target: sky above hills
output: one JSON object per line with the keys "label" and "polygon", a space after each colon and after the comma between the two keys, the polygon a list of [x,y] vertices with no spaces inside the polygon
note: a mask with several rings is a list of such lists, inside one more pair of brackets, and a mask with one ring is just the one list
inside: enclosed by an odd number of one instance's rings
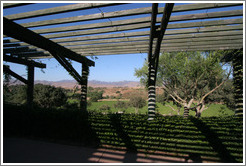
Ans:
{"label": "sky above hills", "polygon": [[[125,55],[123,54],[121,55],[97,56],[97,59],[93,59],[95,62],[95,67],[90,67],[90,71],[89,80],[112,81],[121,81],[125,80],[134,81],[138,81],[140,80],[136,77],[134,75],[135,68],[140,68],[143,64],[148,54],[129,54]],[[46,64],[47,68],[42,70],[38,68],[35,69],[35,80],[46,80],[50,81],[69,80],[73,80],[73,77],[69,75],[67,71],[54,59],[40,59],[41,62]],[[114,9],[114,7],[109,7],[97,9],[90,10],[86,10],[87,14],[82,11],[71,12],[71,15],[62,16],[61,14],[57,14],[57,16],[53,18],[53,16],[48,16],[52,19],[63,17],[70,17],[74,14],[75,16],[77,12],[81,13],[78,15],[86,15],[101,12],[109,12],[117,10],[124,10],[137,7],[138,8],[147,7],[151,7],[151,3],[139,3],[134,5],[129,3],[128,8],[122,7],[122,9]],[[53,7],[66,5],[62,3],[58,4],[54,4],[39,4],[35,4],[32,10],[28,5],[23,7],[16,7],[15,10],[11,9],[4,10],[3,15],[7,15],[30,11],[34,10],[41,9],[48,7]],[[11,70],[12,70],[25,77],[26,77],[26,66],[10,63],[4,63],[10,66]],[[73,61],[72,65],[73,65],[76,70],[81,74],[81,64]],[[18,20],[17,23],[23,23],[30,20],[30,19]],[[32,21],[37,21],[37,18],[32,18],[31,17]],[[48,17],[46,16],[41,17],[39,21],[43,18]],[[113,21],[118,18],[112,18],[111,21]],[[90,23],[94,23],[91,20]]]}

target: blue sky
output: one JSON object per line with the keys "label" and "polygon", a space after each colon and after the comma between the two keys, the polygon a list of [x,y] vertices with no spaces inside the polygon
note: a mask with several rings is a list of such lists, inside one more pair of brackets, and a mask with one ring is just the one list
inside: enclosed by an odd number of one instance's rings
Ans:
{"label": "blue sky", "polygon": [[[90,67],[90,71],[89,80],[112,81],[121,81],[125,80],[134,81],[138,81],[140,80],[136,77],[134,75],[135,68],[140,68],[143,64],[148,54],[122,54],[120,55],[109,55],[97,56],[98,59],[93,59],[95,62],[95,67]],[[43,64],[44,62],[47,66],[47,68],[42,70],[38,68],[35,68],[35,80],[39,80],[56,81],[68,79],[73,81],[73,77],[69,75],[67,71],[53,58],[51,59],[40,59]],[[7,10],[4,10],[4,15],[6,15],[24,12],[40,9],[48,7],[52,7],[61,6],[65,4],[36,4],[31,8],[27,6],[25,7],[19,7],[15,10],[11,9]],[[4,62],[5,64],[10,65],[10,68],[17,73],[25,77],[26,77],[26,67],[22,65]],[[91,10],[86,10],[86,14],[80,11],[72,12],[65,17],[69,17],[77,15],[88,14],[92,14],[96,12],[100,12],[99,9],[95,9]],[[81,65],[73,60],[72,64],[75,69],[81,74]],[[136,5],[129,5],[127,9],[138,7],[148,7],[152,4],[138,4]],[[31,21],[37,21],[36,17],[31,19],[28,19],[17,21],[19,23],[23,23]],[[109,12],[115,10],[111,7],[101,8],[104,12]],[[57,14],[56,16],[50,17],[49,15],[49,19],[52,19],[64,17],[64,14]],[[95,21],[85,21],[79,24],[83,24],[94,23]],[[58,25],[54,26],[47,26],[44,28],[53,27],[58,27],[63,25]],[[118,8],[117,10],[125,10],[122,5],[122,8]],[[117,18],[112,18],[111,21],[117,20]],[[77,23],[73,23],[70,25],[79,25]],[[42,17],[42,19],[47,19],[47,17]],[[108,20],[101,20],[104,21],[110,21]],[[126,17],[123,18],[126,19]]]}
{"label": "blue sky", "polygon": [[[144,63],[145,59],[147,58],[147,54],[122,54],[120,55],[109,55],[97,56],[98,59],[94,59],[95,63],[95,67],[90,67],[90,71],[89,80],[110,81],[121,81],[125,80],[134,81],[139,81],[139,79],[133,75],[136,68],[140,68]],[[42,71],[38,68],[35,69],[35,80],[39,80],[56,81],[70,79],[68,80],[73,80],[72,76],[70,76],[66,70],[53,58],[51,59],[41,59],[41,62],[46,64],[47,68]],[[65,17],[70,17],[80,15],[86,15],[100,12],[101,9],[104,12],[110,12],[116,10],[124,10],[134,8],[149,7],[152,5],[148,3],[140,3],[136,4],[122,5],[116,9],[113,7],[105,7],[98,9],[92,9],[83,11],[79,11],[71,12],[67,14],[58,14],[53,16],[49,16],[39,17],[38,20],[47,19],[53,19]],[[55,4],[53,3],[47,4],[36,4],[31,7],[27,6],[14,8],[16,10],[9,9],[4,10],[4,15],[6,15],[24,12],[41,9],[48,7],[53,7],[65,5],[64,3]],[[11,69],[21,75],[26,76],[26,67],[22,65],[4,62],[4,64],[10,65]],[[81,74],[81,64],[73,61],[73,65],[76,70]],[[37,18],[33,18],[17,21],[17,23],[23,23],[31,21],[37,21]],[[86,21],[79,23],[72,23],[68,25],[77,25],[82,24],[95,23],[95,21]],[[115,18],[109,19],[113,21],[121,19],[126,19],[129,17],[122,17],[120,18]],[[195,11],[191,13],[197,13],[208,12],[207,9],[203,11]],[[41,28],[65,26],[63,25],[58,25],[54,26],[46,26]],[[242,9],[237,7],[232,7],[233,10]],[[210,9],[209,12],[216,12],[214,9]],[[164,7],[165,4],[159,4],[159,6]],[[107,19],[102,20],[102,22],[109,20]],[[133,16],[129,18],[136,18],[136,16]],[[141,15],[145,17],[150,15]],[[186,14],[184,13],[177,13],[180,14]],[[174,15],[178,15],[175,12]]]}

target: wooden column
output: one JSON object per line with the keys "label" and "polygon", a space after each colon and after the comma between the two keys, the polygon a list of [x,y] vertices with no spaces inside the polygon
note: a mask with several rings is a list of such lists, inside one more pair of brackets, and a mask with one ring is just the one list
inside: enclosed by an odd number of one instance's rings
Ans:
{"label": "wooden column", "polygon": [[81,99],[80,106],[82,110],[83,111],[87,111],[87,87],[88,81],[89,67],[87,65],[83,64],[82,65],[82,80],[80,84],[81,86]]}
{"label": "wooden column", "polygon": [[[166,3],[163,13],[163,14],[160,27],[156,25],[156,19],[158,11],[158,4],[153,4],[152,7],[151,25],[150,32],[149,44],[148,61],[148,88],[148,120],[153,120],[155,116],[156,98],[156,94],[155,90],[157,73],[159,58],[161,43],[163,39],[171,14],[174,4],[172,3]],[[155,50],[152,50],[153,46],[153,41],[156,37]],[[160,28],[159,30],[157,29]]]}
{"label": "wooden column", "polygon": [[151,27],[150,30],[149,49],[148,56],[148,120],[153,120],[153,119],[155,116],[156,97],[155,90],[155,82],[156,84],[155,75],[155,60],[153,56],[153,41],[156,35],[155,36],[156,30],[156,25],[155,27],[156,21],[156,19],[158,11],[158,4],[155,4],[155,2],[152,6]]}
{"label": "wooden column", "polygon": [[233,81],[235,90],[234,95],[236,105],[235,114],[235,115],[239,117],[243,117],[243,52],[242,50],[238,50],[234,55],[233,60]]}
{"label": "wooden column", "polygon": [[26,67],[29,69],[28,70],[28,74],[27,87],[27,102],[28,108],[32,108],[33,106],[33,99],[34,83],[34,66],[30,65]]}

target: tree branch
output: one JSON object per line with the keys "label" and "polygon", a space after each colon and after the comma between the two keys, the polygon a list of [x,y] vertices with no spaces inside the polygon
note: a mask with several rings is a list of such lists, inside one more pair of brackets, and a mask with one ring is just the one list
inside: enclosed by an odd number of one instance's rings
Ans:
{"label": "tree branch", "polygon": [[175,109],[170,105],[165,105],[169,107],[174,111],[177,112],[178,116],[179,115],[179,111]]}
{"label": "tree branch", "polygon": [[230,70],[227,76],[228,77],[213,89],[203,96],[201,100],[200,101],[201,104],[205,98],[213,92],[224,84],[228,79],[231,73],[231,67]]}

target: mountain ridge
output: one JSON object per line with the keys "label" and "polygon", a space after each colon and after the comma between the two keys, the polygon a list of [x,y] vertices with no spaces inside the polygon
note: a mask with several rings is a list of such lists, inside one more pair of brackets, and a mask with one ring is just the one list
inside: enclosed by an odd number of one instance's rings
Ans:
{"label": "mountain ridge", "polygon": [[[105,81],[93,80],[89,80],[88,82],[88,86],[95,87],[111,87],[109,88],[116,87],[141,87],[140,82],[136,81],[126,81],[128,80],[120,81]],[[35,80],[35,84],[39,84],[39,83],[48,85],[52,85],[52,86],[65,88],[70,89],[74,88],[77,84],[78,85],[76,81],[74,80],[63,80],[55,81],[39,80]],[[11,84],[21,84],[21,82],[19,81],[11,81]]]}
{"label": "mountain ridge", "polygon": [[[139,87],[140,85],[140,83],[136,81],[121,81],[111,82],[103,81],[93,80],[89,80],[88,82],[88,86],[95,87]],[[46,81],[38,80],[34,82],[36,83],[35,84],[39,83],[52,85],[58,87],[68,88],[72,88],[76,86],[77,84],[78,83],[74,80],[69,80],[51,81]]]}

